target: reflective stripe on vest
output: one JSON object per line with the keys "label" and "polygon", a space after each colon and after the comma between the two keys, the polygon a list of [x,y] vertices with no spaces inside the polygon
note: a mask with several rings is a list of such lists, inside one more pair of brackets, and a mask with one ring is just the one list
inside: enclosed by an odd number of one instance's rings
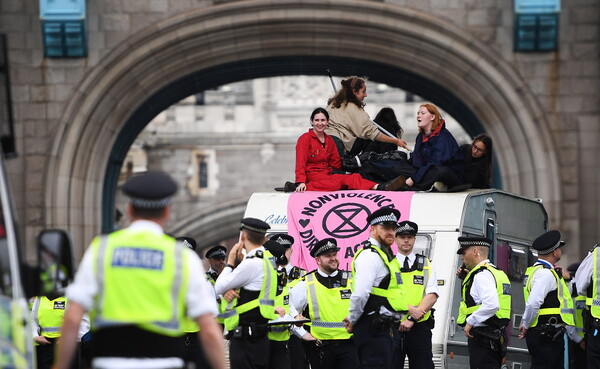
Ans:
{"label": "reflective stripe on vest", "polygon": [[[343,290],[349,290],[351,283],[349,278],[347,286],[332,288],[328,288],[319,282],[314,272],[305,276],[307,296],[308,310],[311,321],[311,334],[316,338],[322,340],[336,340],[349,339],[352,335],[346,331],[342,321],[348,315],[348,311],[350,307],[350,298],[343,298]],[[348,273],[343,270],[338,273]]]}
{"label": "reflective stripe on vest", "polygon": [[[96,277],[99,285],[99,292],[91,315],[94,329],[123,325],[134,325],[153,332],[170,336],[181,336],[185,314],[185,296],[188,281],[187,258],[184,253],[185,249],[177,246],[176,242],[170,237],[146,231],[121,230],[101,237],[91,245],[96,249],[95,258]],[[127,288],[128,283],[138,283],[135,286],[131,285]],[[168,293],[163,292],[168,287]],[[141,311],[139,306],[145,306]]]}
{"label": "reflective stripe on vest", "polygon": [[57,338],[61,336],[61,327],[64,319],[64,315],[66,308],[67,300],[65,296],[50,300],[44,296],[36,297],[33,307],[33,315],[37,322],[40,329],[40,335],[49,338]]}
{"label": "reflective stripe on vest", "polygon": [[275,260],[271,253],[265,250],[263,254],[262,260],[264,276],[260,292],[258,298],[247,302],[241,305],[237,306],[237,298],[229,302],[222,298],[221,305],[224,311],[218,315],[218,321],[223,322],[227,330],[231,331],[239,325],[239,319],[240,315],[258,307],[262,317],[268,320],[276,318],[274,310],[275,303],[274,299],[277,291],[277,273],[275,267]]}
{"label": "reflective stripe on vest", "polygon": [[586,308],[586,296],[579,295],[574,298],[574,323],[576,331],[579,336],[583,338],[585,334],[584,332],[584,328],[583,313]]}
{"label": "reflective stripe on vest", "polygon": [[[531,322],[530,327],[534,327],[537,325],[539,317],[545,315],[556,315],[560,318],[562,322],[568,325],[574,325],[574,321],[573,317],[574,311],[573,304],[573,300],[569,293],[569,289],[564,280],[560,278],[554,269],[547,268],[552,274],[556,282],[557,288],[557,297],[559,305],[558,307],[546,308],[540,308],[537,315]],[[524,293],[524,301],[527,303],[532,286],[535,273],[545,267],[539,264],[527,268],[525,275],[526,279],[523,289]]]}
{"label": "reflective stripe on vest", "polygon": [[[430,277],[430,263],[428,259],[421,255],[416,255],[415,264],[418,260],[418,258],[424,258],[423,269],[422,271],[416,270],[406,272],[402,272],[402,278],[404,282],[408,304],[414,306],[418,306],[425,296],[426,295],[425,291]],[[430,310],[418,321],[421,322],[428,320],[431,314]],[[401,319],[406,321],[409,315],[407,314]],[[415,280],[421,280],[423,284],[415,283]],[[423,277],[421,278],[416,278],[414,277]]]}
{"label": "reflective stripe on vest", "polygon": [[511,299],[510,289],[511,284],[505,273],[491,264],[485,263],[478,265],[469,272],[463,281],[461,293],[462,298],[459,307],[459,314],[456,322],[461,325],[466,324],[466,318],[479,309],[481,305],[467,306],[466,301],[468,300],[467,296],[470,292],[475,275],[483,270],[488,270],[492,275],[494,277],[496,290],[499,300],[499,308],[494,315],[497,319],[510,319]]}
{"label": "reflective stripe on vest", "polygon": [[[397,312],[406,312],[408,309],[406,297],[400,269],[400,265],[398,261],[395,257],[389,262],[387,255],[381,249],[374,245],[371,245],[368,249],[373,250],[379,254],[389,273],[390,280],[387,289],[376,287],[372,288],[371,294],[377,296],[384,297],[392,309]],[[357,252],[352,263],[352,269],[353,275],[356,275],[355,265],[355,261],[360,254],[367,249],[367,248],[363,248]]]}

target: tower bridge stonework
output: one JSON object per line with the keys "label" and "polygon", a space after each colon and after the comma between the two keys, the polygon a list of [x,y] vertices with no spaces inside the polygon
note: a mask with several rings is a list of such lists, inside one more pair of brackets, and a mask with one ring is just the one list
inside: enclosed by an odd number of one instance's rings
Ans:
{"label": "tower bridge stonework", "polygon": [[560,229],[571,246],[567,250],[573,260],[600,240],[599,152],[600,146],[600,4],[595,0],[562,1],[557,51],[532,53],[514,52],[514,10],[512,1],[486,0],[274,0],[96,0],[87,2],[88,57],[73,59],[44,59],[38,0],[0,0],[0,27],[7,35],[18,157],[7,162],[19,214],[22,235],[29,246],[28,256],[32,258],[35,236],[41,228],[63,227],[72,234],[77,256],[102,227],[103,203],[115,182],[107,168],[118,167],[134,136],[159,112],[187,95],[227,83],[258,77],[319,73],[332,60],[341,65],[340,71],[368,75],[375,80],[416,93],[482,129],[493,137],[504,190],[543,199],[549,215],[550,227]]}

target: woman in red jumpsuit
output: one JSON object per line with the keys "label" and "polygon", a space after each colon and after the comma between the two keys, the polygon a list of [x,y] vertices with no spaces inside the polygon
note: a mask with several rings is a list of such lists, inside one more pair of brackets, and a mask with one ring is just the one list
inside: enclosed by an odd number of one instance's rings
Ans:
{"label": "woman in red jumpsuit", "polygon": [[334,141],[331,137],[324,132],[329,121],[328,112],[322,108],[316,108],[311,115],[311,121],[312,129],[300,136],[296,146],[296,167],[295,171],[296,179],[296,192],[311,191],[333,191],[342,189],[377,190],[396,190],[404,185],[405,177],[399,177],[392,181],[381,184],[365,179],[356,173],[350,174],[332,174],[333,169],[341,169],[341,159]]}

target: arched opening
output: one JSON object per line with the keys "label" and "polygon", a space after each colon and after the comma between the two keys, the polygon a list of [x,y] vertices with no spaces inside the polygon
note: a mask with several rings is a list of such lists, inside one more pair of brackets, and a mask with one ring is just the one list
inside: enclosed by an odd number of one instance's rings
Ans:
{"label": "arched opening", "polygon": [[366,2],[336,1],[325,4],[289,1],[272,3],[263,0],[221,5],[176,16],[141,31],[111,53],[81,83],[63,115],[47,174],[46,219],[48,225],[69,228],[77,244],[85,243],[106,224],[103,214],[112,214],[106,207],[116,182],[115,171],[134,138],[150,119],[172,103],[192,93],[233,81],[264,76],[299,74],[322,75],[326,68],[333,68],[338,75],[359,74],[418,94],[436,103],[462,123],[469,132],[488,132],[496,139],[495,148],[505,190],[529,196],[542,197],[554,218],[559,219],[560,186],[557,173],[557,162],[546,121],[539,106],[515,71],[490,48],[455,26],[440,23],[426,14],[388,4]]}

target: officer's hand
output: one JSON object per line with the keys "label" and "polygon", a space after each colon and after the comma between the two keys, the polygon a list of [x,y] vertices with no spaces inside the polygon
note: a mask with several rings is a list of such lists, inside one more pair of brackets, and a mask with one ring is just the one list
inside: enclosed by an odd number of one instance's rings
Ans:
{"label": "officer's hand", "polygon": [[[303,320],[306,318],[300,314],[299,314],[294,317],[295,320]],[[295,324],[298,328],[299,327],[303,326],[304,323],[297,323]]]}
{"label": "officer's hand", "polygon": [[579,345],[582,350],[585,351],[586,349],[585,339],[583,339],[583,340],[579,342]]}
{"label": "officer's hand", "polygon": [[409,320],[405,320],[400,323],[399,330],[401,332],[407,332],[411,329],[414,324],[414,322]]}
{"label": "officer's hand", "polygon": [[474,337],[470,332],[473,326],[467,323],[464,328],[464,332],[467,337],[472,338]]}
{"label": "officer's hand", "polygon": [[305,191],[307,187],[305,183],[300,183],[296,188],[295,192],[303,192]]}
{"label": "officer's hand", "polygon": [[275,306],[274,310],[276,314],[277,314],[282,317],[285,316],[286,312],[284,308],[280,306]]}
{"label": "officer's hand", "polygon": [[348,317],[345,317],[343,320],[344,326],[348,333],[352,333],[353,329],[353,324],[349,321]]}
{"label": "officer's hand", "polygon": [[243,242],[237,242],[232,248],[228,256],[227,263],[233,265],[237,266],[243,259],[242,248],[243,250]]}
{"label": "officer's hand", "polygon": [[309,333],[308,332],[304,334],[301,339],[305,341],[316,341],[317,339]]}
{"label": "officer's hand", "polygon": [[419,320],[424,316],[425,312],[421,311],[423,310],[419,308],[414,306],[408,305],[408,313],[417,321]]}
{"label": "officer's hand", "polygon": [[44,345],[52,344],[43,336],[36,336],[35,338],[34,336],[34,341],[39,344]]}
{"label": "officer's hand", "polygon": [[525,326],[520,326],[519,330],[520,330],[521,333],[518,335],[518,339],[522,339],[525,338],[527,332],[527,328],[523,327]]}
{"label": "officer's hand", "polygon": [[223,294],[223,298],[228,302],[230,302],[235,299],[240,297],[238,291],[237,291],[234,289],[230,289]]}

